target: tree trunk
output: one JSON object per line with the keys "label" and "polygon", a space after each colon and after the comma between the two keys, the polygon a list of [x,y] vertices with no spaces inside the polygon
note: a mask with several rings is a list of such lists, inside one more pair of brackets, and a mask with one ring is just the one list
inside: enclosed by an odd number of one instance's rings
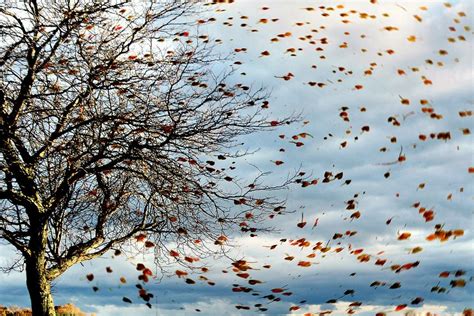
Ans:
{"label": "tree trunk", "polygon": [[31,238],[29,244],[29,249],[32,253],[25,259],[26,267],[26,280],[27,286],[30,296],[32,310],[33,316],[56,316],[51,290],[50,281],[47,276],[45,252],[46,254],[47,234],[47,229],[45,224],[36,222],[31,224]]}
{"label": "tree trunk", "polygon": [[27,286],[30,296],[32,311],[34,316],[56,316],[53,300],[51,293],[50,283],[46,277],[46,271],[44,263],[44,256],[42,261],[41,258],[33,259],[27,259],[26,268]]}

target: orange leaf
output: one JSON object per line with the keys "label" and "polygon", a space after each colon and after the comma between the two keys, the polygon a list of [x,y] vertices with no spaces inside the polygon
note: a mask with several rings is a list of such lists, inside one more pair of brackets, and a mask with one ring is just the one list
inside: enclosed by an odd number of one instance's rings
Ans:
{"label": "orange leaf", "polygon": [[188,273],[184,271],[180,270],[176,270],[175,272],[178,277],[181,278],[183,276],[184,276],[188,275]]}
{"label": "orange leaf", "polygon": [[406,308],[408,306],[405,304],[400,304],[402,305],[398,305],[395,309],[395,311],[400,311]]}
{"label": "orange leaf", "polygon": [[411,234],[412,233],[407,232],[403,232],[405,233],[400,234],[398,238],[398,240],[406,240],[410,238]]}
{"label": "orange leaf", "polygon": [[175,257],[179,257],[179,253],[174,250],[172,250],[169,252],[170,256]]}
{"label": "orange leaf", "polygon": [[239,273],[235,275],[239,276],[238,277],[246,279],[250,276],[249,275],[248,273]]}

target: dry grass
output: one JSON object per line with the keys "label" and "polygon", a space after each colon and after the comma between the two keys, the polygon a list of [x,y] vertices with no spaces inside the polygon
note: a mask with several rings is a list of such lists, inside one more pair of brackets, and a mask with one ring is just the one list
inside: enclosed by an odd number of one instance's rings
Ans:
{"label": "dry grass", "polygon": [[[95,316],[95,314],[88,314],[83,312],[77,307],[72,304],[66,304],[62,306],[55,306],[57,316]],[[32,314],[31,309],[27,308],[15,307],[17,306],[5,307],[0,305],[0,316],[31,316]]]}

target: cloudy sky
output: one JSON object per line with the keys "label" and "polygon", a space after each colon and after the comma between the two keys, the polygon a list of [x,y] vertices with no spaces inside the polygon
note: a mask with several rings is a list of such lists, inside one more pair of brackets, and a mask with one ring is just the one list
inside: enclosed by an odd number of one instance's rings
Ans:
{"label": "cloudy sky", "polygon": [[[102,315],[245,315],[258,312],[255,303],[269,309],[264,314],[288,314],[291,306],[298,306],[301,314],[332,310],[335,315],[344,314],[351,302],[363,302],[362,306],[355,309],[359,315],[373,315],[377,312],[394,313],[395,305],[408,304],[404,310],[429,311],[444,315],[455,314],[472,305],[473,245],[472,228],[473,184],[468,168],[474,166],[472,136],[462,130],[472,126],[472,117],[461,117],[459,112],[473,109],[472,87],[472,4],[469,0],[452,1],[447,5],[439,1],[380,1],[373,5],[368,0],[333,3],[329,1],[260,1],[238,0],[233,4],[221,6],[221,12],[212,12],[217,21],[203,28],[213,38],[223,39],[216,49],[225,54],[237,48],[247,48],[216,68],[235,67],[234,61],[241,62],[231,80],[265,87],[271,92],[269,118],[274,119],[293,113],[302,113],[303,122],[243,139],[245,148],[258,151],[240,162],[239,175],[244,179],[255,171],[253,165],[273,172],[266,181],[282,181],[286,175],[300,168],[320,180],[317,185],[304,188],[293,186],[278,193],[288,201],[288,210],[295,212],[276,218],[269,224],[277,230],[254,238],[236,234],[232,258],[248,260],[252,265],[251,278],[265,282],[254,287],[260,296],[232,292],[233,284],[246,285],[246,281],[232,273],[229,259],[206,260],[210,271],[204,275],[216,286],[198,280],[196,285],[186,285],[183,280],[156,271],[157,277],[146,286],[155,296],[152,310],[143,305],[136,293],[136,262],[153,262],[151,254],[141,254],[127,260],[109,256],[74,267],[56,282],[54,288],[56,304],[74,303],[84,310]],[[0,295],[2,304],[28,306],[29,302],[23,275],[19,273],[0,274]],[[318,252],[315,258],[306,258],[312,251],[279,242],[283,238],[295,240],[306,237],[313,245],[319,241],[333,248],[325,254]],[[443,224],[445,230],[464,229],[464,236],[444,242],[425,240],[437,224]],[[276,287],[294,293],[276,302],[263,298]],[[355,194],[360,218],[351,220],[346,204]],[[434,211],[435,219],[427,223],[418,208],[412,206],[415,202]],[[1,263],[7,264],[13,260],[13,249],[1,245]],[[390,265],[417,262],[419,266],[397,273],[391,271]],[[362,263],[349,251],[362,248],[371,256],[369,262]],[[321,183],[326,171],[343,174],[343,178],[329,183]],[[299,148],[291,141],[291,135],[309,133]],[[429,134],[450,132],[450,140],[430,139]],[[357,230],[357,235],[332,240],[333,234]],[[450,287],[450,280],[466,279],[465,287]],[[422,107],[431,108],[443,118],[437,119],[422,111]],[[307,268],[296,266],[300,260],[312,262],[312,266]],[[296,227],[303,214],[308,224],[303,228]],[[408,240],[397,240],[404,231],[412,233]],[[236,309],[234,305],[251,306],[251,312]],[[435,286],[447,288],[445,293],[431,292]],[[348,123],[340,117],[343,106],[349,118]],[[425,299],[422,304],[410,304],[417,296]],[[86,281],[87,273],[95,273],[94,282]],[[378,259],[388,259],[384,266],[373,264]],[[438,277],[443,270],[451,272],[448,278]],[[122,303],[123,296],[129,297],[135,304]],[[124,285],[119,282],[121,275],[131,280]],[[455,278],[454,272],[464,270],[466,275]],[[380,287],[369,286],[376,281],[388,284]],[[324,83],[324,87],[310,86],[309,82]],[[108,265],[115,271],[110,275],[104,271]],[[420,246],[423,250],[415,254],[410,250]],[[401,163],[396,162],[400,154],[407,158]],[[336,304],[327,304],[327,300],[339,298]],[[428,136],[426,141],[419,140],[420,133]],[[341,297],[348,290],[354,290],[354,294]],[[397,281],[401,288],[389,289]],[[339,254],[333,251],[338,247],[345,248]],[[276,36],[287,32],[292,34],[285,37]],[[281,77],[292,73],[289,81]],[[284,260],[288,256],[295,256],[293,261]],[[276,167],[275,160],[285,163]],[[319,224],[311,229],[316,218]],[[171,275],[176,268],[168,267]]]}

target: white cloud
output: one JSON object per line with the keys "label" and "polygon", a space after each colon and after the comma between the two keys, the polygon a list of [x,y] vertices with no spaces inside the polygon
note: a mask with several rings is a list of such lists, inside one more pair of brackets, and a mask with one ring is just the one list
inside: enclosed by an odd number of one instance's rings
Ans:
{"label": "white cloud", "polygon": [[[455,313],[447,313],[448,307],[443,305],[434,305],[426,304],[422,306],[414,308],[412,307],[408,307],[398,313],[399,315],[414,316],[428,315],[430,314],[451,316],[458,315]],[[339,316],[340,315],[347,315],[347,310],[352,308],[348,306],[353,302],[345,302],[341,301],[330,305],[314,305],[306,306],[300,310],[297,311],[298,314],[309,313],[317,313],[330,310],[332,311],[331,315]],[[378,305],[362,305],[362,306],[353,308],[359,316],[373,315],[380,312],[384,312],[388,314],[393,314],[396,306]]]}

